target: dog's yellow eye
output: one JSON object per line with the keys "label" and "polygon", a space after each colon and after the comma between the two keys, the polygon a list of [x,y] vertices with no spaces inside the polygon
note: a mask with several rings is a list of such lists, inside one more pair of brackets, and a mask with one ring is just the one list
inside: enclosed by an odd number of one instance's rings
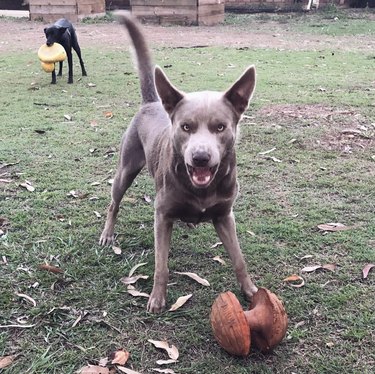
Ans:
{"label": "dog's yellow eye", "polygon": [[225,129],[225,125],[221,124],[220,124],[218,125],[217,126],[217,132],[223,132]]}
{"label": "dog's yellow eye", "polygon": [[188,132],[190,132],[190,125],[185,123],[181,125],[181,127],[183,131]]}

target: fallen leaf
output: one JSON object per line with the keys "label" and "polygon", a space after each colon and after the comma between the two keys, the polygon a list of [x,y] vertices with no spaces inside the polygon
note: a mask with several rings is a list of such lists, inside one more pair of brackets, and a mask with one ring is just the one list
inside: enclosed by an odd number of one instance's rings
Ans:
{"label": "fallen leaf", "polygon": [[34,130],[34,131],[39,134],[44,134],[47,132],[45,130],[37,129]]}
{"label": "fallen leaf", "polygon": [[10,356],[6,356],[0,357],[0,369],[5,368],[11,365],[13,362],[18,356],[19,355],[8,355]]}
{"label": "fallen leaf", "polygon": [[41,270],[45,270],[54,273],[63,273],[64,271],[62,269],[55,266],[50,265],[46,264],[42,264],[41,266],[40,264],[38,268]]}
{"label": "fallen leaf", "polygon": [[268,157],[265,158],[268,159],[269,159],[275,162],[280,163],[283,161],[277,158],[272,156],[268,156]]}
{"label": "fallen leaf", "polygon": [[37,304],[36,301],[31,297],[25,294],[21,293],[16,293],[17,296],[22,298],[28,301],[32,304],[33,304],[34,308]]}
{"label": "fallen leaf", "polygon": [[337,267],[337,265],[335,264],[323,264],[322,267],[323,269],[331,271],[335,271]]}
{"label": "fallen leaf", "polygon": [[152,343],[156,348],[164,349],[168,354],[169,357],[173,360],[177,360],[179,356],[179,353],[177,347],[173,345],[171,345],[171,347],[167,341],[160,341],[149,339],[148,338],[148,342]]}
{"label": "fallen leaf", "polygon": [[146,262],[144,263],[140,263],[131,268],[131,270],[129,272],[128,276],[131,277],[138,268],[147,264]]}
{"label": "fallen leaf", "polygon": [[135,275],[137,276],[128,277],[124,277],[120,279],[122,283],[124,283],[126,285],[134,284],[135,283],[140,279],[148,279],[149,277],[150,276],[142,275]]}
{"label": "fallen leaf", "polygon": [[159,365],[165,365],[172,364],[177,362],[177,360],[171,359],[167,360],[158,360],[155,362]]}
{"label": "fallen leaf", "polygon": [[171,374],[176,374],[174,370],[173,372],[173,370],[168,368],[169,369],[162,369],[156,368],[152,368],[152,370],[160,373]]}
{"label": "fallen leaf", "polygon": [[75,373],[79,374],[110,374],[109,369],[104,367],[93,365],[89,365],[80,369],[80,370]]}
{"label": "fallen leaf", "polygon": [[101,182],[96,181],[94,182],[93,182],[89,185],[93,186],[97,186],[101,184]]}
{"label": "fallen leaf", "polygon": [[186,275],[187,276],[204,286],[210,286],[210,284],[207,280],[202,278],[195,273],[189,272],[174,272],[174,273],[182,275]]}
{"label": "fallen leaf", "polygon": [[247,230],[247,234],[248,232],[251,236],[255,237],[256,235],[253,231],[249,230]]}
{"label": "fallen leaf", "polygon": [[328,231],[333,232],[349,230],[353,228],[353,226],[346,226],[340,223],[327,223],[325,224],[321,224],[317,226],[318,228],[319,229],[323,231]]}
{"label": "fallen leaf", "polygon": [[105,118],[109,119],[113,118],[114,115],[113,114],[111,111],[108,111],[104,112],[104,114]]}
{"label": "fallen leaf", "polygon": [[64,114],[64,118],[68,121],[71,121],[72,119],[72,117],[71,116],[66,114],[65,116]]}
{"label": "fallen leaf", "polygon": [[265,155],[270,153],[276,150],[276,148],[274,148],[261,152],[257,153],[260,155]]}
{"label": "fallen leaf", "polygon": [[367,278],[370,271],[374,266],[375,268],[375,264],[368,264],[363,268],[362,272],[363,276],[363,279],[366,279]]}
{"label": "fallen leaf", "polygon": [[113,252],[117,255],[120,255],[122,252],[121,248],[116,246],[112,246],[112,248]]}
{"label": "fallen leaf", "polygon": [[301,269],[301,272],[313,272],[317,270],[317,269],[321,269],[323,267],[320,265],[314,265],[312,266],[303,267],[305,268]]}
{"label": "fallen leaf", "polygon": [[128,361],[130,354],[129,352],[123,349],[121,349],[112,353],[109,358],[110,358],[112,364],[116,364],[123,365]]}
{"label": "fallen leaf", "polygon": [[214,244],[209,248],[217,248],[217,247],[222,245],[222,242],[218,242]]}
{"label": "fallen leaf", "polygon": [[94,213],[97,218],[101,218],[101,214],[99,212],[95,211],[94,212]]}
{"label": "fallen leaf", "polygon": [[117,366],[116,368],[122,372],[128,374],[142,374],[138,372],[122,366]]}
{"label": "fallen leaf", "polygon": [[87,86],[90,87],[96,87],[96,84],[94,83],[88,83]]}
{"label": "fallen leaf", "polygon": [[305,259],[308,259],[313,257],[313,255],[306,255],[302,257],[299,259],[301,261]]}
{"label": "fallen leaf", "polygon": [[304,286],[305,282],[303,278],[295,274],[292,275],[284,279],[283,281],[286,282],[290,283],[291,282],[300,281],[300,283],[296,284],[290,284],[290,286],[294,287],[299,288],[303,286]]}
{"label": "fallen leaf", "polygon": [[218,262],[222,264],[222,265],[226,265],[226,262],[219,256],[215,256],[213,259],[213,260]]}
{"label": "fallen leaf", "polygon": [[20,186],[26,189],[30,192],[34,192],[35,190],[36,189],[32,186],[31,182],[27,181],[24,182],[26,183],[22,183],[18,186]]}
{"label": "fallen leaf", "polygon": [[151,203],[152,201],[151,197],[148,195],[144,195],[144,199],[147,203]]}
{"label": "fallen leaf", "polygon": [[170,311],[174,311],[178,309],[184,305],[192,296],[192,294],[188,294],[190,295],[183,296],[178,298],[177,300],[172,306],[169,310]]}
{"label": "fallen leaf", "polygon": [[149,298],[150,296],[149,294],[136,290],[134,286],[128,285],[127,290],[127,292],[131,295],[135,297],[144,297]]}
{"label": "fallen leaf", "polygon": [[335,270],[337,266],[336,264],[326,264],[322,265],[315,265],[304,267],[305,268],[301,269],[301,272],[313,272],[317,270],[322,269],[331,271],[335,271]]}

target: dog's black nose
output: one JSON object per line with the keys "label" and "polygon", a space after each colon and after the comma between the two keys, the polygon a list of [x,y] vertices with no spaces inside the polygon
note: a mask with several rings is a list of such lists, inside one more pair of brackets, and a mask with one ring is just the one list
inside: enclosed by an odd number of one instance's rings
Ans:
{"label": "dog's black nose", "polygon": [[199,167],[203,167],[207,166],[208,162],[209,162],[211,157],[210,154],[204,151],[198,151],[194,153],[192,157],[194,165],[194,166]]}

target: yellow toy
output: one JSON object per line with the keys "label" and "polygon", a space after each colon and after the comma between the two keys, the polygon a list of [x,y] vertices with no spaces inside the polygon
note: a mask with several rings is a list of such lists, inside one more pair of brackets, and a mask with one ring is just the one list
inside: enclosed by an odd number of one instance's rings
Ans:
{"label": "yellow toy", "polygon": [[54,71],[56,62],[63,62],[66,58],[66,52],[64,48],[61,44],[57,43],[53,43],[50,47],[45,44],[40,47],[38,51],[38,56],[41,62],[42,67],[44,71],[49,72]]}

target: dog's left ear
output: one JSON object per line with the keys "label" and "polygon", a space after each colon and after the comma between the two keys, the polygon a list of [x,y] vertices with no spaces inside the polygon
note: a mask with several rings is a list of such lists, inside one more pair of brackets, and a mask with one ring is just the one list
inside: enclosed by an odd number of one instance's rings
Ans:
{"label": "dog's left ear", "polygon": [[247,108],[250,100],[254,91],[256,83],[256,74],[254,65],[247,68],[247,69],[238,80],[234,83],[230,89],[225,92],[224,96],[233,106],[237,113],[241,116]]}
{"label": "dog's left ear", "polygon": [[155,85],[160,98],[164,107],[168,114],[171,114],[174,110],[177,104],[181,101],[184,96],[184,94],[172,85],[172,84],[168,79],[160,67],[156,65],[155,70]]}

